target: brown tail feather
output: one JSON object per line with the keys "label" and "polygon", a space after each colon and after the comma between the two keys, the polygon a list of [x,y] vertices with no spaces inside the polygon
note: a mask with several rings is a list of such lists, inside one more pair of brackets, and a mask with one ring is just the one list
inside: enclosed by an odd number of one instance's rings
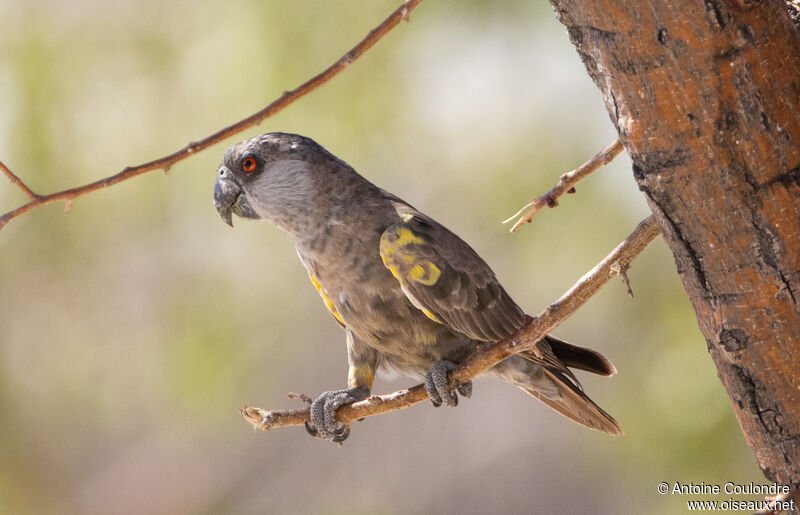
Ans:
{"label": "brown tail feather", "polygon": [[522,390],[541,401],[551,408],[568,418],[586,427],[598,430],[614,436],[623,436],[624,432],[615,419],[596,404],[559,370],[554,370],[547,366],[542,366],[546,374],[556,386],[561,399],[553,399],[543,395],[540,391],[530,388],[520,387]]}
{"label": "brown tail feather", "polygon": [[605,376],[612,376],[617,372],[615,367],[609,360],[599,353],[590,349],[573,345],[548,335],[544,339],[550,346],[556,357],[568,367],[574,368]]}

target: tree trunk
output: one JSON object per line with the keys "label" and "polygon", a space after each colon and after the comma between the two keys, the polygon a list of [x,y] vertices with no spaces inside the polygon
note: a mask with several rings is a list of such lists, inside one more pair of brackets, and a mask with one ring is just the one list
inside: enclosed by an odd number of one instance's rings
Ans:
{"label": "tree trunk", "polygon": [[745,438],[754,451],[763,472],[771,480],[797,487],[800,483],[800,221],[800,37],[783,3],[777,0],[551,0],[591,76],[602,91],[607,109],[633,162],[634,177],[645,196],[674,255],[677,267],[723,384],[730,397]]}

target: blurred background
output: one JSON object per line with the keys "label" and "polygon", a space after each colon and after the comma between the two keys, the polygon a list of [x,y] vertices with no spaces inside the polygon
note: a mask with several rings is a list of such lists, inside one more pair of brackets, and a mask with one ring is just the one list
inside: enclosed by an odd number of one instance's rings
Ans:
{"label": "blurred background", "polygon": [[[659,238],[634,263],[630,276],[635,298],[615,280],[554,333],[561,338],[600,350],[614,361],[620,373],[611,379],[581,376],[590,395],[621,422],[628,436],[614,439],[571,423],[511,386],[489,380],[477,381],[474,397],[453,410],[421,406],[357,423],[343,448],[308,437],[301,427],[255,433],[237,412],[242,403],[271,409],[300,406],[285,396],[290,390],[311,395],[346,385],[345,337],[312,288],[288,238],[266,223],[236,221],[233,231],[220,220],[211,202],[215,171],[227,146],[262,132],[287,131],[309,135],[378,184],[401,196],[463,236],[492,266],[513,297],[531,314],[539,313],[601,259],[649,213],[624,155],[579,185],[578,192],[513,235],[498,223],[616,138],[603,103],[547,2],[425,1],[412,16],[339,77],[261,125],[177,165],[75,200],[67,216],[62,202],[41,208],[12,221],[0,233],[0,513],[533,513],[673,513],[685,511],[686,496],[657,495],[658,482],[765,482],[738,428],[665,244]],[[80,185],[171,152],[257,110],[333,62],[397,7],[399,0],[220,1],[0,0],[0,159],[39,193]],[[0,211],[5,212],[26,201],[19,190],[0,177]],[[383,393],[415,384],[405,378],[377,379],[374,392]]]}

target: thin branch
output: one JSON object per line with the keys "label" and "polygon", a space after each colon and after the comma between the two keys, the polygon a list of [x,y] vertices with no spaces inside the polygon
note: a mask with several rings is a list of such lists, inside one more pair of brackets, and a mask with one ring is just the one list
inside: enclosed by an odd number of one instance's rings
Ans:
{"label": "thin branch", "polygon": [[[40,196],[34,192],[15,174],[7,167],[4,163],[0,162],[0,170],[9,178],[10,182],[16,185],[33,201],[39,200]],[[2,226],[0,224],[0,229]]]}
{"label": "thin branch", "polygon": [[369,32],[358,44],[327,68],[291,91],[286,91],[279,97],[259,111],[198,141],[191,142],[182,148],[166,156],[132,167],[127,167],[116,174],[85,185],[46,195],[38,195],[32,192],[19,178],[3,166],[3,172],[31,198],[30,202],[0,216],[0,230],[11,220],[39,206],[61,200],[70,201],[77,197],[118,183],[154,170],[167,170],[176,163],[188,158],[192,155],[260,123],[310,92],[324,84],[337,75],[367,51],[402,21],[408,21],[409,13],[420,4],[423,0],[407,0],[380,24]]}
{"label": "thin branch", "polygon": [[565,193],[574,193],[575,184],[602,166],[606,165],[618,155],[624,148],[621,142],[618,138],[617,140],[578,168],[563,174],[556,185],[545,194],[532,200],[511,217],[501,223],[505,224],[519,217],[524,211],[528,210],[512,227],[509,231],[514,232],[521,226],[531,221],[532,217],[541,209],[546,206],[552,208],[558,206],[558,199]]}
{"label": "thin branch", "polygon": [[[627,270],[631,261],[660,233],[652,215],[640,223],[628,237],[622,242],[604,259],[584,276],[559,299],[537,316],[531,319],[526,327],[509,339],[499,342],[476,354],[456,368],[450,375],[451,386],[468,381],[511,355],[533,348],[538,341],[570,316],[612,278]],[[343,406],[337,412],[337,421],[348,425],[359,419],[405,408],[423,401],[428,398],[424,385],[417,386],[385,395],[373,396],[361,402]],[[266,430],[276,427],[303,425],[304,421],[309,419],[309,409],[267,411],[259,408],[245,406],[240,413],[257,429]]]}

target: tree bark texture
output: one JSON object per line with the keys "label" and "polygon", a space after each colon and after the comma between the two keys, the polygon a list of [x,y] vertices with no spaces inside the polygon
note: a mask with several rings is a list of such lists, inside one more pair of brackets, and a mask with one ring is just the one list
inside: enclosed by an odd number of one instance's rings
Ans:
{"label": "tree bark texture", "polygon": [[[603,93],[607,109],[632,160],[634,175],[673,254],[720,378],[729,395],[742,430],[767,478],[796,487],[800,484],[800,206],[800,37],[783,2],[774,0],[550,0],[593,80]],[[675,381],[688,380],[677,371]]]}

